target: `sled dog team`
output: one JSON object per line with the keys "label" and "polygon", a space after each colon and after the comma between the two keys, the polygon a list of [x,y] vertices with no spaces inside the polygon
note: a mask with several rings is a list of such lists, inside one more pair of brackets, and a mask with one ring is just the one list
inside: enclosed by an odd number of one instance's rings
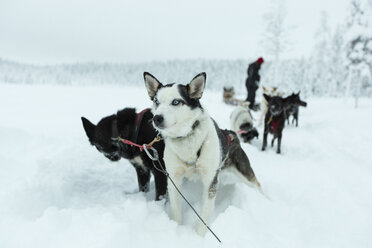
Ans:
{"label": "sled dog team", "polygon": [[[182,183],[184,178],[200,178],[202,185],[201,191],[202,199],[200,214],[203,220],[208,224],[214,207],[220,171],[227,169],[236,173],[246,184],[256,188],[262,193],[261,185],[255,175],[248,158],[240,144],[240,138],[244,142],[250,142],[254,137],[258,137],[258,132],[253,126],[253,119],[246,105],[239,101],[234,101],[230,94],[230,100],[224,99],[225,103],[243,105],[237,107],[230,116],[231,130],[222,130],[204,107],[200,103],[206,85],[207,73],[201,73],[195,76],[188,85],[178,84],[163,84],[155,77],[145,71],[144,76],[145,85],[150,99],[153,103],[151,109],[146,109],[138,113],[132,108],[126,108],[102,119],[95,125],[82,116],[83,126],[88,137],[90,144],[112,161],[117,161],[123,158],[128,160],[136,170],[139,190],[146,193],[149,189],[149,184],[152,173],[155,183],[155,199],[160,200],[168,194],[172,219],[178,223],[182,223],[182,200],[180,195],[164,173],[158,169],[145,150],[150,148],[157,151],[159,164],[164,165],[168,174],[178,189],[182,191]],[[293,115],[297,126],[298,120],[298,106],[306,106],[305,102],[301,101],[297,93],[285,98],[275,94],[276,89],[272,89],[268,94],[263,94],[265,103],[261,104],[261,109],[266,111],[260,121],[264,118],[264,130],[262,150],[266,149],[267,141],[267,136],[270,131],[274,136],[272,144],[277,137],[278,141],[277,153],[280,153],[280,146],[284,122],[289,115]],[[207,230],[205,225],[199,220],[196,229],[197,233],[203,236]],[[156,139],[160,134],[161,140]]]}

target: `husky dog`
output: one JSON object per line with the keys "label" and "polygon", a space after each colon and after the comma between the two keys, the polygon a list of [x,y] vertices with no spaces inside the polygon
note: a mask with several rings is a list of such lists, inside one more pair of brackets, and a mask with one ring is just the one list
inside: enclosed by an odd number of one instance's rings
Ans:
{"label": "husky dog", "polygon": [[256,128],[253,125],[253,118],[248,107],[237,106],[231,114],[230,117],[230,126],[231,130],[238,134],[243,140],[245,142],[250,142],[253,138],[258,137],[258,133]]}
{"label": "husky dog", "polygon": [[298,122],[299,106],[306,107],[307,105],[307,103],[306,102],[301,100],[299,94],[300,96],[300,90],[297,94],[293,93],[288,97],[288,105],[286,109],[286,115],[288,125],[289,123],[289,118],[292,114],[293,118],[292,121],[292,125],[296,120],[296,127],[298,126]]}
{"label": "husky dog", "polygon": [[247,101],[241,100],[234,97],[235,95],[234,87],[226,88],[228,87],[223,87],[223,99],[224,103],[231,105],[238,105],[245,106],[249,106],[250,103]]}
{"label": "husky dog", "polygon": [[[176,186],[181,188],[184,177],[191,179],[195,176],[200,176],[203,186],[201,190],[202,196],[202,205],[201,216],[208,224],[210,215],[213,212],[216,194],[218,179],[218,175],[221,169],[229,167],[238,172],[244,179],[246,183],[251,183],[260,190],[260,185],[250,165],[248,158],[240,146],[239,140],[234,132],[220,129],[217,124],[209,115],[206,110],[201,105],[199,101],[202,96],[206,83],[206,73],[201,73],[194,77],[189,84],[185,85],[177,84],[171,84],[163,85],[153,76],[145,71],[144,76],[145,83],[149,96],[153,102],[153,125],[161,134],[165,142],[164,159],[170,178],[172,178]],[[172,214],[172,219],[179,223],[182,223],[181,206],[181,199],[179,194],[168,180],[168,191]],[[203,236],[207,230],[200,220],[197,226],[197,233]]]}
{"label": "husky dog", "polygon": [[235,93],[234,91],[234,87],[223,87],[223,100],[225,103],[229,103],[229,102],[233,101]]}
{"label": "husky dog", "polygon": [[[85,118],[81,117],[84,129],[89,139],[90,144],[96,147],[99,152],[112,161],[118,161],[122,158],[128,159],[136,170],[139,190],[143,192],[149,191],[149,186],[151,171],[155,179],[156,194],[155,199],[159,200],[166,195],[167,184],[167,180],[165,175],[155,169],[150,159],[145,153],[140,151],[137,147],[133,147],[114,140],[119,136],[123,138],[139,144],[149,144],[156,136],[156,132],[151,123],[153,116],[149,109],[146,109],[137,114],[134,108],[126,108],[117,112],[117,114],[105,117],[95,125]],[[153,145],[159,154],[159,159],[163,161],[164,142],[160,141]]]}
{"label": "husky dog", "polygon": [[265,117],[264,133],[263,138],[262,151],[266,150],[267,142],[267,137],[269,132],[274,136],[271,142],[272,147],[276,138],[278,138],[277,153],[281,153],[281,146],[282,132],[284,128],[285,124],[285,108],[288,103],[288,97],[283,99],[282,97],[276,96],[272,97],[265,94],[262,94],[268,103],[268,110]]}
{"label": "husky dog", "polygon": [[[265,97],[262,97],[261,100],[261,105],[260,103],[261,109],[261,114],[259,120],[258,125],[261,125],[267,112],[268,106],[267,99],[266,101]],[[263,94],[265,94],[269,96],[283,96],[283,93],[278,91],[277,92],[277,87],[268,87],[262,86],[263,92]]]}

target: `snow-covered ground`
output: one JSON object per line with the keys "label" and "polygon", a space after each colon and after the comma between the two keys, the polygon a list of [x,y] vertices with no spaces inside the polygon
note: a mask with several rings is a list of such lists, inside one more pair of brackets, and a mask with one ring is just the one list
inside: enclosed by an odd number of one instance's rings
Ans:
{"label": "snow-covered ground", "polygon": [[[154,202],[154,184],[148,194],[138,193],[135,172],[127,161],[111,162],[90,145],[82,127],[80,117],[84,116],[95,122],[121,108],[133,106],[140,110],[150,105],[144,86],[136,88],[113,86],[98,87],[17,85],[0,84],[0,247],[6,248],[43,247],[90,247],[219,247],[217,242],[209,232],[203,239],[193,231],[197,216],[184,204],[184,225],[179,226],[169,218],[169,207],[164,201]],[[264,152],[260,151],[262,136],[251,145],[243,144],[255,172],[270,200],[265,198],[253,188],[248,187],[232,174],[223,173],[211,226],[223,242],[222,247],[339,247],[372,247],[372,137],[371,126],[372,100],[362,100],[358,109],[353,108],[353,102],[346,103],[340,99],[314,99],[306,99],[309,107],[300,109],[299,127],[289,126],[284,129],[281,155],[277,155],[271,147]],[[223,129],[229,127],[229,116],[233,108],[222,103],[222,93],[206,91],[202,103]],[[199,210],[198,184],[187,183],[184,192]],[[263,128],[259,127],[260,135]]]}

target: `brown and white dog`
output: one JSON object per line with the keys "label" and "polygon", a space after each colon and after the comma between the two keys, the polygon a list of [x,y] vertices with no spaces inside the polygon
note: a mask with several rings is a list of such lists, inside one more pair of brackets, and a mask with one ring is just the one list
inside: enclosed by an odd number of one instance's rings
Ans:
{"label": "brown and white dog", "polygon": [[246,101],[235,98],[235,94],[234,87],[232,87],[226,88],[228,87],[223,87],[223,99],[224,103],[231,105],[245,106],[249,106],[249,101]]}

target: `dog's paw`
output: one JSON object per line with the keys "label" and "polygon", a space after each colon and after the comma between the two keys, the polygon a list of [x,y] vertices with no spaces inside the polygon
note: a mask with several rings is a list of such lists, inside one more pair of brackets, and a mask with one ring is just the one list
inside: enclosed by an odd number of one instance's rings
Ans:
{"label": "dog's paw", "polygon": [[199,221],[198,226],[197,224],[196,230],[197,234],[203,237],[204,237],[207,231],[207,229],[205,225]]}

